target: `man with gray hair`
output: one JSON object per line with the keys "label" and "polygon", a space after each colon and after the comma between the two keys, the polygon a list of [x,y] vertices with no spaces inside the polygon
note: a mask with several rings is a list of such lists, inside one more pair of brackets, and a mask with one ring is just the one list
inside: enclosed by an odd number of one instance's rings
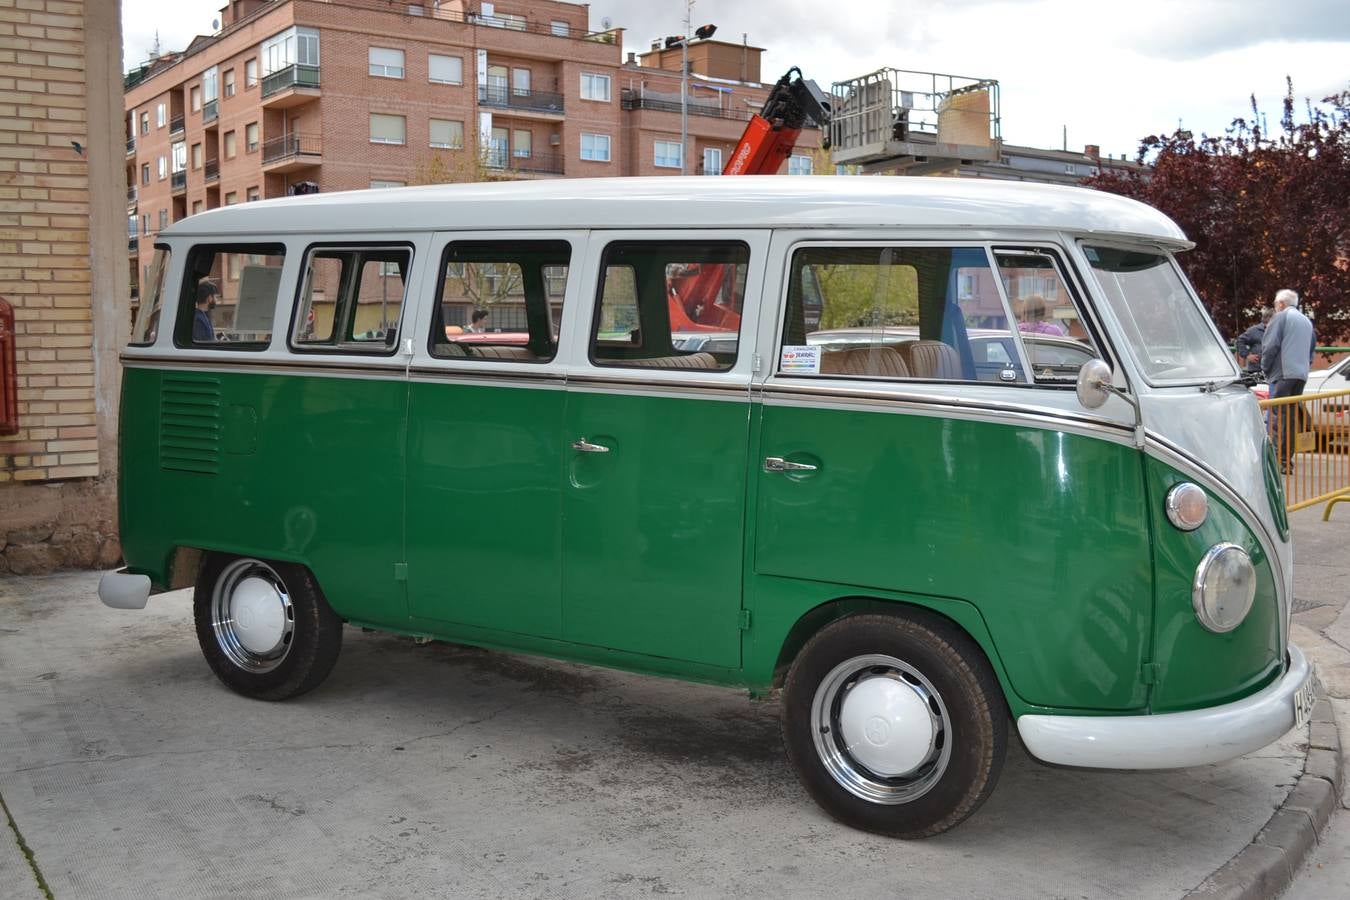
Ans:
{"label": "man with gray hair", "polygon": [[[1291,289],[1282,289],[1276,293],[1274,300],[1274,315],[1262,338],[1261,360],[1270,388],[1270,399],[1302,395],[1314,352],[1313,328],[1310,321],[1299,309],[1299,295]],[[1277,406],[1271,419],[1272,435],[1282,471],[1288,474],[1292,469],[1293,417],[1294,404]]]}

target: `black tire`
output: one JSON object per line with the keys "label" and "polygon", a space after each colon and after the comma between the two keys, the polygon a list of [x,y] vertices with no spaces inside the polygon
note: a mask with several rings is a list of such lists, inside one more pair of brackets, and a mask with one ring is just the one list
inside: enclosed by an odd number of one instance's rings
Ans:
{"label": "black tire", "polygon": [[[205,658],[217,677],[232,690],[252,698],[271,701],[284,700],[312,690],[326,678],[337,660],[342,644],[342,620],[331,610],[310,570],[297,564],[212,553],[203,560],[194,591],[194,612],[197,636]],[[246,607],[245,593],[251,593],[255,603]],[[246,618],[263,624],[251,628]]]}
{"label": "black tire", "polygon": [[[837,619],[812,637],[796,657],[786,680],[782,718],[783,739],[788,758],[805,789],[831,816],[852,827],[897,838],[922,838],[945,832],[969,817],[992,793],[1003,766],[1008,736],[1008,712],[998,681],[979,647],[958,629],[933,615],[866,614]],[[899,708],[913,712],[903,726],[873,712]],[[854,754],[869,753],[895,771],[878,774]],[[875,706],[875,697],[899,695],[902,706]]]}

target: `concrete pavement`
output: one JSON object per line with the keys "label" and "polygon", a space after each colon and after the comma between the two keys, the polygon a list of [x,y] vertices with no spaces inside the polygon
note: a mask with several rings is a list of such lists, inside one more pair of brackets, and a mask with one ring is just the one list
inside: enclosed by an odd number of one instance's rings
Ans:
{"label": "concrete pavement", "polygon": [[[327,683],[299,701],[271,705],[238,698],[213,679],[196,646],[187,592],[161,595],[140,613],[106,610],[93,596],[98,574],[0,580],[0,790],[56,897],[600,896],[671,893],[699,896],[1180,897],[1242,850],[1271,817],[1303,768],[1307,734],[1292,733],[1263,751],[1227,764],[1167,772],[1137,773],[1060,770],[1037,765],[1015,745],[992,801],[956,831],[924,842],[893,842],[844,828],[824,816],[801,791],[781,756],[776,709],[726,690],[348,630],[342,657]],[[1328,687],[1341,682],[1323,632],[1338,621],[1345,591],[1322,590],[1321,577],[1350,578],[1334,566],[1345,554],[1327,540],[1332,566],[1323,571],[1302,547],[1336,532],[1305,515],[1294,517],[1299,554],[1300,640],[1321,663]],[[0,850],[0,885],[25,884],[26,862]]]}

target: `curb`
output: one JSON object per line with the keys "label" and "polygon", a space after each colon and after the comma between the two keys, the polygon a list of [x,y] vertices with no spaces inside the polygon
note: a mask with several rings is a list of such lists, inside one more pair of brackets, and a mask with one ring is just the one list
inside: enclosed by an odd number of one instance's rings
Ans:
{"label": "curb", "polygon": [[1342,749],[1331,704],[1321,691],[1310,718],[1309,748],[1304,769],[1287,798],[1253,840],[1234,857],[1185,895],[1185,900],[1266,900],[1280,895],[1289,885],[1314,847],[1340,801],[1344,772]]}

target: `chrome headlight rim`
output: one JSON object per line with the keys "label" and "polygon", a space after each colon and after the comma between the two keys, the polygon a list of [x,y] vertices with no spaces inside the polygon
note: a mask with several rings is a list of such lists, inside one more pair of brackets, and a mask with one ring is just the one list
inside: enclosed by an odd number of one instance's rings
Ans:
{"label": "chrome headlight rim", "polygon": [[[1206,553],[1197,566],[1193,583],[1192,598],[1193,609],[1198,620],[1205,629],[1218,634],[1228,633],[1239,627],[1245,620],[1253,606],[1256,588],[1255,577],[1255,566],[1245,548],[1232,542],[1222,542],[1211,547]],[[1236,616],[1230,624],[1217,621],[1205,602],[1205,589],[1208,578],[1214,565],[1221,557],[1230,552],[1237,552],[1250,572],[1250,588],[1240,614]]]}
{"label": "chrome headlight rim", "polygon": [[1167,517],[1172,525],[1183,532],[1194,531],[1203,525],[1207,519],[1208,511],[1208,495],[1201,487],[1190,481],[1184,481],[1176,484],[1169,489],[1165,498],[1165,508]]}

